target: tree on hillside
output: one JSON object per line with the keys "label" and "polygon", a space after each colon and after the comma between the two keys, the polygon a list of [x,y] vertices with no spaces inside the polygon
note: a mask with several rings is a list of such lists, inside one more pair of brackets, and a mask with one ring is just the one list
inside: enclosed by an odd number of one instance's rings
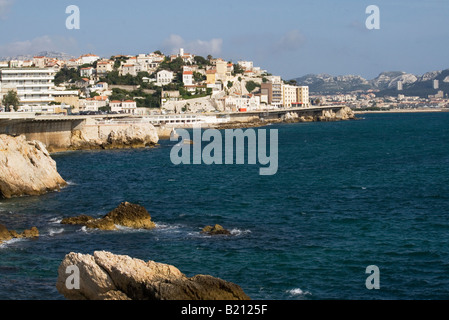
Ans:
{"label": "tree on hillside", "polygon": [[80,73],[79,69],[71,68],[67,68],[65,67],[61,69],[56,73],[54,80],[55,85],[57,86],[62,83],[67,82],[71,82],[69,81],[75,82],[81,79]]}
{"label": "tree on hillside", "polygon": [[5,107],[5,111],[7,112],[11,112],[11,106],[16,112],[18,109],[18,107],[20,102],[16,91],[11,90],[5,95],[4,96],[2,100],[2,103]]}
{"label": "tree on hillside", "polygon": [[253,81],[248,81],[245,86],[248,92],[251,93],[256,87],[260,87],[261,86]]}
{"label": "tree on hillside", "polygon": [[234,64],[234,69],[233,73],[234,75],[239,74],[243,74],[244,72],[244,71],[239,64]]}
{"label": "tree on hillside", "polygon": [[204,58],[205,57],[199,56],[195,56],[194,59],[195,63],[199,65],[209,65],[209,61]]}

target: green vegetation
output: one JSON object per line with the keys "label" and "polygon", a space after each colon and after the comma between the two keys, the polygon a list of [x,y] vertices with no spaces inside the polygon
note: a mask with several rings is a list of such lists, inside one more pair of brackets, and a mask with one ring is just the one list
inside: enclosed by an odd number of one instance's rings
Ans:
{"label": "green vegetation", "polygon": [[18,109],[18,107],[20,102],[16,91],[11,90],[5,95],[4,96],[2,100],[2,103],[5,107],[5,111],[8,112],[12,111],[11,108],[12,106],[15,111],[19,110]]}
{"label": "green vegetation", "polygon": [[248,92],[250,93],[258,87],[262,86],[261,85],[251,80],[252,81],[248,81],[245,86]]}
{"label": "green vegetation", "polygon": [[[132,91],[122,90],[124,89],[112,88],[112,94],[109,98],[110,101],[116,100],[120,101],[131,100],[135,100],[137,107],[156,108],[160,108],[161,89],[157,90],[153,93],[149,93],[145,92],[142,88]],[[139,97],[138,99],[135,97]]]}
{"label": "green vegetation", "polygon": [[61,83],[68,82],[74,83],[75,82],[81,80],[80,72],[80,68],[69,68],[63,67],[60,71],[56,73],[55,77],[54,82],[56,86],[60,85]]}
{"label": "green vegetation", "polygon": [[234,68],[233,75],[235,76],[237,74],[243,74],[244,72],[244,71],[240,66],[239,64],[234,64]]}

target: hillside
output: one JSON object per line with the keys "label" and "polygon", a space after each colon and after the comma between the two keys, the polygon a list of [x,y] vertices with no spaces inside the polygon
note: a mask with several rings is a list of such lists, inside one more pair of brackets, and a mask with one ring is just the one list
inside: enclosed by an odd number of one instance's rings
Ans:
{"label": "hillside", "polygon": [[[308,85],[312,94],[344,94],[360,90],[364,91],[369,90],[376,90],[378,96],[393,95],[401,94],[425,97],[436,94],[438,90],[442,90],[446,93],[449,93],[449,69],[444,70],[428,72],[421,76],[419,76],[400,71],[390,71],[380,73],[376,78],[369,80],[357,75],[332,76],[328,74],[309,74],[295,79],[298,85]],[[433,89],[433,80],[439,80],[439,89]],[[403,90],[398,92],[397,87],[399,80],[403,85]]]}

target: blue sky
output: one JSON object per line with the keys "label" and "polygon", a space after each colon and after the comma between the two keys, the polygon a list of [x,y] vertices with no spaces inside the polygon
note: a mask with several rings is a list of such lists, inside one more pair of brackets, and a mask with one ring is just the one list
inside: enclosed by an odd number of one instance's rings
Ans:
{"label": "blue sky", "polygon": [[[239,0],[213,1],[195,0],[147,1],[143,0],[125,1],[46,0],[42,1],[22,0],[0,0],[0,56],[13,56],[19,54],[34,54],[46,50],[62,51],[76,56],[85,53],[93,53],[107,57],[117,54],[130,54],[147,53],[157,50],[169,54],[182,46],[188,52],[205,56],[209,54],[236,62],[241,59],[253,60],[255,65],[288,79],[311,73],[328,73],[332,75],[356,74],[371,79],[383,71],[403,71],[420,75],[429,71],[449,68],[449,26],[447,20],[449,13],[449,1],[445,0],[379,0],[375,1],[355,0],[270,0]],[[369,15],[365,13],[366,7],[373,4],[380,8],[380,30],[368,30],[364,25]],[[77,5],[80,10],[80,30],[70,30],[66,29],[66,8],[70,5]]]}

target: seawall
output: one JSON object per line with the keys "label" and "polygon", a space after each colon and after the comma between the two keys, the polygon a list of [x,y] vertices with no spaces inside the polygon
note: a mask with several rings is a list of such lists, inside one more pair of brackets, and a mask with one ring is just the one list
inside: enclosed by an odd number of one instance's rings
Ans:
{"label": "seawall", "polygon": [[[154,123],[154,128],[150,123],[153,116],[145,117],[140,116],[120,115],[74,116],[39,116],[32,114],[10,113],[2,113],[0,117],[0,134],[16,135],[25,135],[28,140],[38,140],[45,144],[49,152],[56,152],[70,150],[102,148],[101,141],[105,141],[112,132],[125,131],[133,126],[149,126],[156,130],[159,139],[168,139],[173,128],[191,128],[196,125],[177,121],[172,123]],[[230,128],[262,126],[271,123],[326,121],[336,121],[354,119],[354,114],[351,109],[345,106],[336,106],[328,107],[324,106],[312,108],[283,109],[230,113],[201,114],[211,120],[210,122],[200,123],[201,127],[223,129]],[[218,117],[227,117],[227,122],[212,121]],[[81,141],[90,141],[99,143],[78,143]]]}

